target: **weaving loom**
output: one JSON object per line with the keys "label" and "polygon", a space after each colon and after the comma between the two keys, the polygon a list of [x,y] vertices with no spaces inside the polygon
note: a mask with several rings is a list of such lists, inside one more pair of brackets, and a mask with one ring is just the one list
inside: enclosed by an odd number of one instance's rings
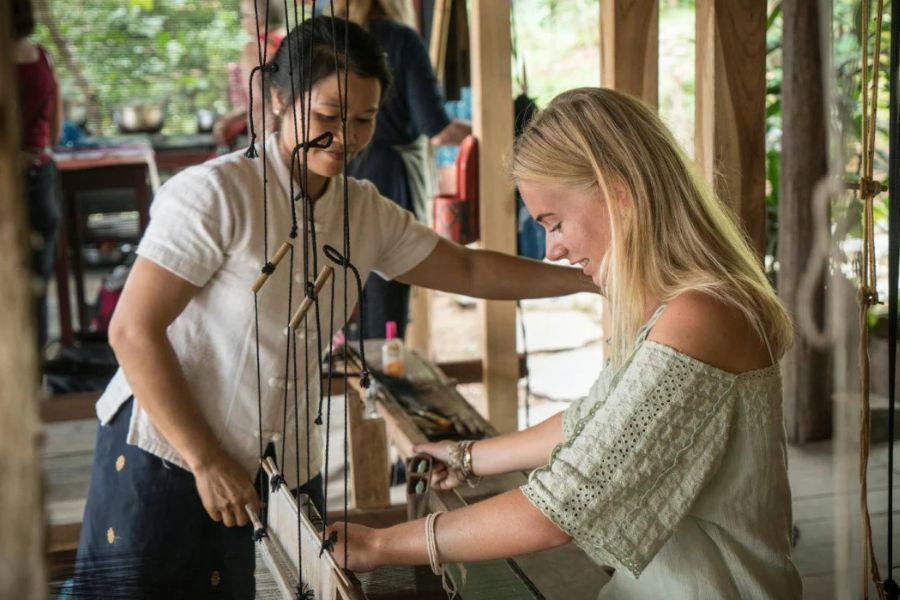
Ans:
{"label": "weaving loom", "polygon": [[[325,539],[326,520],[320,517],[308,498],[301,494],[294,495],[271,458],[263,456],[262,433],[262,401],[259,395],[260,461],[270,486],[270,493],[262,515],[257,515],[250,505],[245,507],[253,524],[258,553],[273,579],[274,588],[285,599],[355,600],[364,597],[358,581],[340,567],[332,554],[334,540]],[[334,331],[334,270],[328,266],[320,268],[311,200],[309,195],[307,154],[311,148],[327,148],[333,140],[330,131],[310,141],[309,126],[312,80],[300,90],[300,120],[302,132],[297,130],[297,92],[291,75],[290,103],[294,119],[294,133],[297,143],[291,155],[290,191],[292,222],[290,237],[262,267],[262,272],[251,288],[254,295],[258,381],[262,368],[259,359],[259,313],[258,296],[266,282],[285,257],[289,257],[289,270],[294,272],[296,239],[302,231],[302,259],[305,295],[286,328],[285,369],[289,365],[293,349],[294,415],[300,413],[301,401],[297,392],[297,350],[298,328],[303,327],[305,374],[309,375],[310,355],[307,314],[314,310],[318,348],[311,353],[317,363],[321,355],[322,325],[319,310],[318,296],[329,283],[332,297],[330,330]],[[322,248],[328,258],[343,269],[344,284],[343,315],[349,314],[346,287],[349,271],[354,272],[361,296],[362,283],[350,259],[348,196],[346,189],[347,166],[345,154],[343,168],[344,190],[344,235],[342,253],[328,246]],[[277,64],[268,63],[260,41],[258,49],[259,64],[254,68],[249,80],[250,144],[245,156],[256,160],[256,133],[253,126],[253,76],[259,73],[262,90],[266,90],[265,74],[277,72]],[[335,37],[333,48],[340,100],[341,131],[346,139],[347,69],[337,70],[339,51]],[[298,69],[307,73],[312,69],[312,45],[307,50],[300,45]],[[261,165],[263,176],[262,202],[267,215],[266,168],[266,149],[263,143]],[[296,27],[306,21],[306,3],[302,2],[299,16],[295,0],[293,13]],[[294,51],[288,35],[287,44],[290,74],[294,72]],[[294,190],[294,168],[300,165],[300,189],[297,195]],[[291,276],[287,302],[288,310],[292,312],[293,280]],[[317,426],[322,425],[322,407],[324,398],[320,393]],[[268,37],[268,1],[263,19],[265,37]],[[305,415],[309,416],[309,385],[304,400]],[[295,206],[299,202],[302,206],[302,225],[298,220]],[[295,423],[294,442],[299,446],[300,432]],[[255,18],[260,35],[260,13],[257,5]],[[322,369],[316,368],[318,383],[321,391]],[[348,40],[345,28],[344,42],[345,64]],[[326,423],[326,439],[331,405],[329,401]],[[264,256],[268,257],[268,238],[266,234]],[[265,131],[265,107],[262,108],[262,126]],[[306,438],[309,445],[310,431],[307,417]],[[282,437],[286,437],[288,424],[285,419]],[[328,451],[326,446],[325,459],[326,474],[328,469]],[[285,13],[289,14],[287,0],[283,0]],[[285,415],[288,396],[285,390]],[[299,475],[299,451],[296,468]],[[266,216],[262,227],[268,227]]]}

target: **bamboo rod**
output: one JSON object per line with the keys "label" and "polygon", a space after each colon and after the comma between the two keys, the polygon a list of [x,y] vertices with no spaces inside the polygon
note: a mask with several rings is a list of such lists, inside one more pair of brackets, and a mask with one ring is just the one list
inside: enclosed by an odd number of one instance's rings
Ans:
{"label": "bamboo rod", "polygon": [[250,504],[245,504],[244,508],[252,524],[255,531],[263,530],[264,528],[260,519],[254,507]]}
{"label": "bamboo rod", "polygon": [[[289,242],[284,242],[272,258],[271,263],[274,267],[278,266],[292,246]],[[268,279],[270,275],[269,273],[263,272],[258,277],[251,288],[254,293],[258,293]]]}
{"label": "bamboo rod", "polygon": [[[299,325],[302,321],[306,314],[313,305],[314,301],[310,296],[306,296],[301,303],[290,321],[289,325],[292,329],[296,330]],[[329,266],[324,266],[314,284],[315,296],[319,294],[333,274],[333,268]]]}

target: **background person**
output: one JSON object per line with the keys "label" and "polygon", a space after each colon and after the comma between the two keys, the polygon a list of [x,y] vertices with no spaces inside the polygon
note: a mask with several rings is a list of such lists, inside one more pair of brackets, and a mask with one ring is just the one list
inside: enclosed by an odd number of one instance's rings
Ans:
{"label": "background person", "polygon": [[[350,172],[354,177],[371,181],[382,195],[415,214],[421,223],[429,223],[432,192],[428,145],[457,145],[472,131],[468,122],[449,118],[444,108],[444,101],[424,43],[414,28],[412,4],[405,0],[349,0],[349,18],[368,30],[384,47],[394,80],[394,88],[380,109],[372,143],[350,164]],[[404,283],[386,280],[377,274],[372,274],[366,283],[364,303],[366,317],[364,338],[384,338],[387,321],[396,321],[399,337],[404,337],[408,319],[410,287]],[[346,13],[347,3],[341,0],[334,2],[335,15],[342,18]],[[330,4],[326,3],[323,12],[330,14]]]}
{"label": "background person", "polygon": [[31,40],[35,25],[33,10],[30,0],[10,0],[14,41],[13,54],[18,85],[18,105],[22,138],[20,161],[24,182],[25,201],[31,236],[32,271],[41,284],[35,303],[35,309],[39,350],[46,344],[48,335],[47,285],[54,269],[59,224],[61,217],[58,202],[58,173],[50,150],[60,140],[63,114],[59,87],[50,56],[44,48]]}

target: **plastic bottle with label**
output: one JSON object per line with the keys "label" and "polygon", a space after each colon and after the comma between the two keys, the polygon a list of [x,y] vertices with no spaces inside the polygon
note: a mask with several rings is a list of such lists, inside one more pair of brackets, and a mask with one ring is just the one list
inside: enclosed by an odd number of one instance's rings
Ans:
{"label": "plastic bottle with label", "polygon": [[397,337],[397,323],[389,320],[386,324],[386,341],[382,347],[382,369],[385,374],[395,377],[404,377],[406,372],[405,367],[405,349],[403,340]]}

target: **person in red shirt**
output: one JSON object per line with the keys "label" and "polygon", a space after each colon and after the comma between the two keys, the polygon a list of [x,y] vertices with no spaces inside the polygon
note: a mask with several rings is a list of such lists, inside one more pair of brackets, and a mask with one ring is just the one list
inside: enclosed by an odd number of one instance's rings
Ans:
{"label": "person in red shirt", "polygon": [[51,146],[59,141],[62,127],[62,114],[59,87],[50,57],[46,50],[29,39],[35,27],[34,15],[30,0],[11,0],[11,7],[14,41],[13,54],[18,84],[18,104],[22,137],[20,163],[24,179],[25,200],[31,232],[32,268],[35,276],[42,284],[35,302],[39,348],[47,342],[47,312],[46,285],[53,271],[60,212],[57,199],[57,171],[51,155]]}

